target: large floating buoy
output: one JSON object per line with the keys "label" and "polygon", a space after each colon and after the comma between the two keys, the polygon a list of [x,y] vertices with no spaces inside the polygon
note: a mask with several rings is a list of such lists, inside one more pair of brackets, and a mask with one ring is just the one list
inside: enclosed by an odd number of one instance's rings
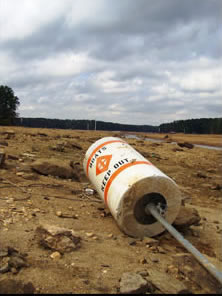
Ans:
{"label": "large floating buoy", "polygon": [[131,236],[136,237],[143,237],[145,236],[152,237],[159,234],[166,229],[156,220],[153,215],[149,214],[146,210],[147,205],[151,203],[160,211],[168,223],[172,224],[178,214],[180,208],[181,202],[180,192],[176,183],[170,178],[153,165],[150,161],[146,159],[131,146],[120,138],[112,137],[105,137],[92,144],[86,152],[83,164],[85,173],[110,211],[122,231]]}

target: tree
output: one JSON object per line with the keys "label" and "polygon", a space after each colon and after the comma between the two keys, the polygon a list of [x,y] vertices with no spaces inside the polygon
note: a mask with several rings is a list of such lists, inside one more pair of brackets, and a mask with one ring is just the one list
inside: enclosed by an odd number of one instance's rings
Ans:
{"label": "tree", "polygon": [[0,85],[0,125],[8,125],[13,124],[14,119],[19,115],[16,112],[16,110],[20,103],[19,104],[19,99],[16,95],[15,97],[13,90],[10,87],[6,86]]}

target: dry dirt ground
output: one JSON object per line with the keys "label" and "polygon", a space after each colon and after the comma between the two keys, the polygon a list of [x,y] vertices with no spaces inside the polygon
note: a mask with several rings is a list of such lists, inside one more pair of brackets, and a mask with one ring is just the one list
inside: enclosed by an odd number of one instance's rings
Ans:
{"label": "dry dirt ground", "polygon": [[[4,148],[6,155],[5,163],[0,169],[0,293],[20,293],[33,292],[37,294],[48,293],[91,293],[120,293],[120,279],[125,272],[137,273],[149,283],[146,293],[160,294],[179,293],[219,293],[220,286],[196,261],[167,231],[155,237],[154,243],[144,239],[131,238],[121,232],[108,210],[100,200],[97,194],[87,195],[85,188],[93,188],[84,175],[82,164],[85,153],[89,146],[103,136],[123,136],[122,133],[112,132],[36,129],[8,127],[0,127],[0,145]],[[182,234],[222,272],[222,199],[221,188],[222,164],[221,159],[222,151],[210,150],[196,147],[192,149],[184,148],[168,143],[154,143],[147,141],[143,139],[124,139],[157,167],[176,181],[180,188],[184,204],[187,209],[197,209],[201,219],[198,224],[183,228]],[[80,247],[70,252],[59,253],[49,248],[44,248],[40,243],[36,230],[42,223],[74,230],[81,238]],[[41,175],[32,169],[33,162],[42,159],[56,159],[61,162],[70,162],[79,177],[66,179],[50,175]],[[13,254],[17,254],[16,260],[12,260]],[[207,143],[207,135],[204,142]]]}

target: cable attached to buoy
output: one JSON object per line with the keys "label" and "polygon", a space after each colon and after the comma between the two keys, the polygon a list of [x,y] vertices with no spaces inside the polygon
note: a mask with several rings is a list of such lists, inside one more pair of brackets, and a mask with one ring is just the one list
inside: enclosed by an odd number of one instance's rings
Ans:
{"label": "cable attached to buoy", "polygon": [[162,217],[157,208],[153,203],[150,203],[146,206],[145,211],[147,215],[148,215],[152,214],[154,218],[160,222],[171,234],[174,238],[182,244],[199,262],[206,269],[210,272],[213,277],[215,277],[222,285],[222,272],[218,271],[214,265],[205,257],[188,241],[171,225]]}

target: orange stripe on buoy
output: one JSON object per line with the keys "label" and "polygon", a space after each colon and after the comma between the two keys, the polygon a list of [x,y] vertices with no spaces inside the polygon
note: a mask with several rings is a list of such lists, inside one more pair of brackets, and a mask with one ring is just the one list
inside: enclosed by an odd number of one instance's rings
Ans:
{"label": "orange stripe on buoy", "polygon": [[147,161],[136,161],[134,162],[128,163],[122,166],[114,172],[108,181],[105,188],[104,195],[104,199],[106,204],[107,204],[108,194],[109,189],[112,183],[117,176],[124,170],[135,165],[144,164],[148,165],[152,165],[153,164]]}
{"label": "orange stripe on buoy", "polygon": [[110,140],[112,141],[108,141],[103,143],[93,150],[93,151],[88,159],[87,164],[87,177],[88,175],[89,165],[91,160],[93,157],[93,156],[98,150],[106,145],[117,142],[126,143],[126,142],[119,140]]}

